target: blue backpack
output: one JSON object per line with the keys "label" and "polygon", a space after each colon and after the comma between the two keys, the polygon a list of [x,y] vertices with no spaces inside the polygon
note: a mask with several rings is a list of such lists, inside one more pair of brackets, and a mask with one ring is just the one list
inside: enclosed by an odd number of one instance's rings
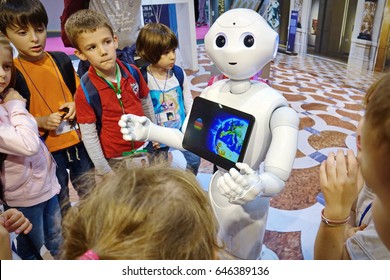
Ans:
{"label": "blue backpack", "polygon": [[[82,88],[85,95],[87,101],[94,111],[96,118],[96,128],[99,136],[100,135],[102,124],[102,107],[100,97],[96,88],[91,81],[88,75],[88,71],[80,78],[80,84]],[[184,75],[182,69],[178,66],[174,65],[173,70],[174,75],[176,76],[179,82],[181,89],[183,90]],[[123,62],[123,63],[127,68],[138,84],[140,86],[140,77],[138,72],[135,68],[136,66]],[[141,68],[140,69],[141,73],[147,84],[147,70],[146,66]]]}

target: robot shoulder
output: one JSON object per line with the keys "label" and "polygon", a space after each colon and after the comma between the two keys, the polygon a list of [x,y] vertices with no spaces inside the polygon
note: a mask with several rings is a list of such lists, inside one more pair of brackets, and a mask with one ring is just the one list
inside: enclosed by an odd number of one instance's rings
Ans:
{"label": "robot shoulder", "polygon": [[228,80],[224,79],[225,80],[220,80],[205,88],[200,95],[200,97],[216,102],[218,101],[218,99],[219,95],[223,92],[225,87],[228,86],[227,83]]}

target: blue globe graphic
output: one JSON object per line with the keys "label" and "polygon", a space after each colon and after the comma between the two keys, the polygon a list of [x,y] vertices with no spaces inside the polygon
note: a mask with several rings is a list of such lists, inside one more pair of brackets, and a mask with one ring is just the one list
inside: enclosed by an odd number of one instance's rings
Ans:
{"label": "blue globe graphic", "polygon": [[212,130],[212,139],[211,143],[213,152],[233,162],[237,162],[240,154],[248,127],[248,123],[241,119],[232,117],[225,119],[222,122],[220,119],[215,122]]}

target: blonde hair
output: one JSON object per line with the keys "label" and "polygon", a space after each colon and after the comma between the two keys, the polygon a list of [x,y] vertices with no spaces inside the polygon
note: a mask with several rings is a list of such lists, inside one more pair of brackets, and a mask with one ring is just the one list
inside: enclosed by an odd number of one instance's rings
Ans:
{"label": "blonde hair", "polygon": [[67,20],[65,24],[65,31],[68,38],[74,48],[79,49],[78,42],[79,36],[84,33],[90,33],[95,31],[100,28],[108,28],[112,36],[114,36],[113,29],[109,23],[106,17],[100,13],[92,10],[86,9],[82,9],[71,15]]}
{"label": "blonde hair", "polygon": [[[13,57],[13,49],[9,42],[6,38],[1,35],[0,36],[0,47],[2,47],[4,49],[9,51],[11,55],[11,59]],[[12,60],[12,64],[11,77],[9,85],[5,88],[3,92],[5,92],[9,89],[8,88],[14,87],[16,79],[16,69],[13,62],[13,58]]]}
{"label": "blonde hair", "polygon": [[365,95],[362,102],[363,108],[364,109],[366,109],[368,104],[372,97],[373,93],[377,91],[377,87],[378,87],[381,81],[381,79],[380,79],[376,81],[370,86]]}
{"label": "blonde hair", "polygon": [[388,151],[390,148],[390,74],[388,74],[373,84],[368,91],[366,95],[366,105],[365,122],[370,125],[370,128],[372,128],[372,133],[374,133],[370,135],[375,135],[375,140],[378,144],[378,147],[387,147]]}
{"label": "blonde hair", "polygon": [[123,259],[215,259],[219,246],[217,240],[217,223],[206,194],[199,185],[196,178],[191,172],[171,167],[165,164],[160,164],[149,167],[116,170],[116,176],[110,178],[99,185],[83,200],[76,206],[70,209],[63,222],[64,241],[62,259],[78,259],[88,250],[92,250],[102,259],[110,260]]}

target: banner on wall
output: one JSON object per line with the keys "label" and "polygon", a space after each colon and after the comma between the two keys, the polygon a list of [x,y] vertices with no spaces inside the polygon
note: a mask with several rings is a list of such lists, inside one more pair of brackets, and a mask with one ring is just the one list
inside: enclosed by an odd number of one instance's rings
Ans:
{"label": "banner on wall", "polygon": [[296,32],[298,21],[298,11],[293,10],[292,12],[291,10],[291,15],[290,22],[288,38],[287,47],[287,52],[289,52],[293,53],[294,51],[295,40]]}
{"label": "banner on wall", "polygon": [[175,4],[163,4],[161,5],[143,5],[142,7],[142,11],[144,20],[144,24],[146,24],[150,22],[158,22],[162,23],[166,25],[178,36],[177,28],[176,9]]}
{"label": "banner on wall", "polygon": [[[279,33],[280,21],[280,4],[278,0],[264,0],[260,3],[259,11],[260,15],[262,15],[269,25],[278,33]],[[256,1],[259,2],[261,1]]]}

